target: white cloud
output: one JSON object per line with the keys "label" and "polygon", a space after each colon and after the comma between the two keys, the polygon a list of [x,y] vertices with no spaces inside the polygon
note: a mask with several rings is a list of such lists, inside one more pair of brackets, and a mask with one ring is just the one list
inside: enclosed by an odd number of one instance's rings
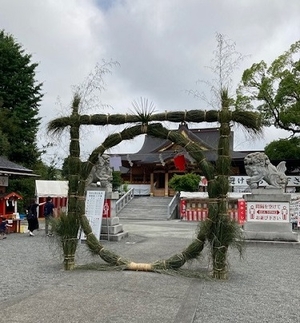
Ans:
{"label": "white cloud", "polygon": [[[284,51],[299,38],[300,26],[300,5],[298,0],[290,0],[286,2],[279,0],[208,1],[202,0],[162,0],[158,1],[126,0],[66,0],[62,1],[48,0],[41,1],[35,0],[18,1],[14,0],[2,0],[0,7],[0,28],[13,35],[33,57],[34,61],[39,62],[37,78],[44,83],[43,89],[45,94],[40,111],[44,124],[62,113],[66,114],[72,98],[71,86],[80,84],[97,63],[105,59],[119,62],[121,66],[112,68],[112,74],[106,76],[107,90],[101,94],[101,101],[110,105],[114,108],[103,110],[100,106],[98,112],[121,113],[130,112],[132,102],[141,97],[146,97],[156,105],[157,111],[193,109],[205,109],[209,108],[205,102],[196,100],[185,91],[192,89],[207,91],[201,83],[196,84],[197,80],[211,80],[212,76],[206,66],[210,65],[216,45],[215,34],[220,32],[236,42],[236,50],[245,55],[250,55],[241,65],[240,69],[233,76],[236,85],[244,69],[263,59],[269,63]],[[107,127],[98,131],[94,128],[84,131],[82,150],[85,155],[102,142],[111,131],[120,131],[123,127]],[[262,140],[252,143],[254,148],[260,149],[268,142],[284,133],[268,128]],[[137,150],[142,142],[140,138],[115,148],[115,152],[132,152]],[[63,155],[68,153],[68,136],[66,135],[58,150]],[[246,139],[240,134],[235,148]],[[62,105],[56,104],[59,96]]]}

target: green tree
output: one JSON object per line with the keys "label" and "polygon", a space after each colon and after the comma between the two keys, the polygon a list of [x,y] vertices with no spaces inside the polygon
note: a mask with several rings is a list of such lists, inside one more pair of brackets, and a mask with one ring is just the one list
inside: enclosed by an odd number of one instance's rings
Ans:
{"label": "green tree", "polygon": [[282,139],[275,141],[273,141],[266,146],[265,148],[265,152],[271,160],[299,160],[300,158],[300,138],[298,137],[292,137],[294,138],[286,139]]}
{"label": "green tree", "polygon": [[176,191],[196,192],[199,191],[199,183],[201,178],[198,174],[188,173],[190,174],[180,175],[175,174],[171,179],[169,182],[169,186]]}
{"label": "green tree", "polygon": [[113,174],[112,186],[113,190],[117,190],[120,189],[120,188],[123,183],[122,177],[121,176],[121,172],[119,171],[113,171],[112,176]]}
{"label": "green tree", "polygon": [[64,159],[61,171],[61,174],[64,179],[68,180],[69,176],[69,155],[68,157]]}
{"label": "green tree", "polygon": [[18,201],[18,212],[23,213],[25,212],[26,207],[30,204],[30,200],[35,197],[35,179],[37,178],[24,178],[20,179],[12,176],[9,180],[9,184],[8,191],[11,192],[11,191],[16,192],[22,196],[23,200]]}
{"label": "green tree", "polygon": [[9,152],[9,141],[7,135],[4,134],[0,128],[0,155],[5,156],[7,156]]}
{"label": "green tree", "polygon": [[38,179],[47,180],[59,180],[63,179],[62,172],[59,168],[55,159],[52,159],[48,165],[41,161],[37,162],[37,163],[35,166],[34,171],[35,173],[40,175],[40,178]]}
{"label": "green tree", "polygon": [[269,66],[263,61],[253,64],[250,68],[245,70],[243,74],[241,83],[238,90],[238,101],[240,105],[249,109],[257,109],[262,115],[265,125],[273,125],[276,127],[281,128],[296,134],[300,133],[300,62],[299,58],[300,48],[300,40],[291,45],[289,49],[273,61]]}
{"label": "green tree", "polygon": [[[9,160],[31,168],[38,161],[40,154],[36,142],[36,136],[40,122],[40,118],[38,117],[39,107],[42,96],[41,90],[42,84],[35,81],[35,71],[38,64],[31,62],[32,56],[26,53],[20,44],[16,42],[12,35],[10,35],[1,30],[0,33],[0,129],[1,133],[0,154],[6,155]],[[9,144],[9,150],[6,149],[7,140]]]}

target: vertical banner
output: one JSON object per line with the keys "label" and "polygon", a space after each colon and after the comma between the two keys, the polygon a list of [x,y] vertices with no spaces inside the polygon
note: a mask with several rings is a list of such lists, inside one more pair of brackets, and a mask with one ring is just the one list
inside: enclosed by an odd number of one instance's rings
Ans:
{"label": "vertical banner", "polygon": [[243,199],[238,199],[238,220],[239,224],[243,225],[246,219],[246,201]]}
{"label": "vertical banner", "polygon": [[186,200],[180,200],[180,217],[181,219],[185,219],[186,217]]}
{"label": "vertical banner", "polygon": [[104,203],[103,212],[103,218],[110,218],[111,216],[111,200],[109,199],[105,199]]}
{"label": "vertical banner", "polygon": [[[102,221],[103,210],[105,195],[105,191],[95,190],[87,190],[85,204],[85,214],[88,220],[91,227],[93,233],[96,237],[100,241],[100,237]],[[82,231],[81,235],[81,239],[85,241],[86,237]]]}
{"label": "vertical banner", "polygon": [[174,157],[174,163],[176,168],[183,171],[185,170],[185,159],[184,155],[178,155]]}

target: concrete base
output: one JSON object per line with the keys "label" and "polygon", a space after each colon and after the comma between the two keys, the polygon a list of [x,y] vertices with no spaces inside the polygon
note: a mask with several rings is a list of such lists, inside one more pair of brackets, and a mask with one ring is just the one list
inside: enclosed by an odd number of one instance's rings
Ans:
{"label": "concrete base", "polygon": [[123,229],[123,225],[119,223],[119,217],[114,217],[110,218],[103,218],[102,221],[101,231],[100,240],[119,241],[124,238],[128,236],[128,232],[124,232]]}
{"label": "concrete base", "polygon": [[295,242],[299,242],[298,235],[297,233],[293,232],[265,232],[261,231],[257,232],[253,231],[244,231],[244,238],[247,240],[251,240],[270,241],[278,241]]}
{"label": "concrete base", "polygon": [[[244,225],[244,236],[246,240],[276,241],[299,242],[299,238],[298,234],[292,231],[292,227],[291,223],[287,222],[281,222],[277,223],[257,221],[252,221],[248,220]],[[267,202],[289,203],[291,199],[291,195],[284,193],[282,189],[271,188],[267,189],[258,189],[252,190],[252,194],[248,194],[244,196],[246,202],[269,203]]]}
{"label": "concrete base", "polygon": [[244,223],[244,236],[246,240],[251,240],[274,241],[281,241],[298,242],[299,237],[297,233],[292,232],[292,228],[291,223],[265,223],[249,222]]}
{"label": "concrete base", "polygon": [[245,194],[244,197],[247,201],[253,201],[258,202],[262,201],[267,202],[290,202],[291,198],[291,195],[283,192],[283,189],[277,188],[272,188],[264,189],[258,188],[260,189],[252,189],[251,192],[253,194]]}
{"label": "concrete base", "polygon": [[250,222],[246,222],[243,227],[245,231],[253,232],[257,232],[261,231],[262,232],[286,232],[291,233],[292,231],[292,227],[291,223],[277,223],[257,222],[252,222],[248,221]]}
{"label": "concrete base", "polygon": [[115,217],[111,218],[103,218],[102,221],[102,227],[112,226],[120,224],[119,223],[119,217]]}
{"label": "concrete base", "polygon": [[115,191],[111,192],[106,192],[105,198],[107,199],[114,200],[118,200],[119,198],[119,192]]}
{"label": "concrete base", "polygon": [[109,233],[110,235],[113,234],[113,235],[123,231],[123,227],[122,224],[117,224],[117,225],[105,227],[106,226],[102,226],[101,231],[101,233]]}
{"label": "concrete base", "polygon": [[117,234],[110,235],[104,234],[101,233],[100,240],[117,241],[119,241],[123,239],[124,238],[128,237],[128,232],[120,232]]}

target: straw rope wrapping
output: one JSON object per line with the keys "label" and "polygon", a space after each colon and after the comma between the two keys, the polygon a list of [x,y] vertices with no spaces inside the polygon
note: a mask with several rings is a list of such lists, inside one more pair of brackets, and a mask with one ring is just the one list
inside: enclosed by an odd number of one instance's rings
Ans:
{"label": "straw rope wrapping", "polygon": [[81,226],[86,236],[86,243],[90,251],[94,254],[98,255],[111,266],[123,266],[123,269],[139,271],[158,271],[172,269],[177,269],[183,266],[185,262],[198,257],[203,249],[205,240],[203,236],[199,235],[182,253],[174,255],[166,260],[157,261],[153,263],[136,263],[123,258],[111,251],[107,249],[100,243],[92,232],[90,225],[86,216],[81,214],[80,219]]}
{"label": "straw rope wrapping", "polygon": [[[70,169],[69,190],[70,198],[68,202],[68,207],[69,213],[74,219],[79,218],[82,227],[87,237],[88,244],[91,251],[106,259],[108,263],[119,266],[120,262],[126,265],[133,262],[125,260],[104,248],[91,232],[88,222],[83,214],[84,212],[84,203],[76,197],[77,191],[81,197],[84,192],[84,183],[85,175],[81,170],[79,139],[79,131],[80,125],[86,124],[103,125],[108,122],[111,124],[123,124],[124,122],[143,123],[148,123],[151,121],[161,121],[165,120],[173,122],[201,122],[205,120],[208,122],[220,121],[222,136],[230,130],[229,120],[232,116],[232,121],[240,123],[245,127],[255,132],[259,132],[261,128],[260,121],[254,113],[251,117],[248,112],[234,111],[229,115],[225,110],[229,106],[225,105],[224,113],[212,110],[203,112],[198,110],[171,112],[169,113],[155,114],[150,110],[148,114],[141,113],[138,115],[113,115],[109,117],[104,115],[96,115],[87,117],[83,116],[79,116],[78,111],[80,100],[79,96],[75,94],[72,107],[73,111],[71,116],[57,119],[50,122],[47,130],[59,135],[66,127],[70,126],[70,135],[71,137],[69,163]],[[222,235],[231,226],[227,219],[217,215],[225,213],[226,207],[226,201],[221,201],[218,203],[213,203],[209,204],[209,219],[202,224],[196,240],[194,240],[188,248],[178,255],[173,256],[166,260],[156,262],[152,264],[153,268],[161,266],[162,269],[173,268],[178,268],[188,260],[198,256],[202,249],[206,238],[215,246],[215,250],[225,250],[232,236],[225,241],[221,241]],[[225,159],[225,163],[221,162],[217,168],[221,165],[222,172],[220,173],[209,163],[203,158],[203,154],[195,143],[190,143],[187,147],[188,152],[197,161],[201,161],[201,166],[203,173],[209,182],[208,189],[209,197],[216,198],[220,196],[224,197],[227,185],[219,185],[219,179],[226,176],[220,176],[216,177],[216,175],[226,175],[226,164],[229,158],[220,158]],[[168,138],[172,141],[183,147],[187,144],[186,139],[171,131],[169,132],[159,124],[153,125],[149,123],[147,133],[158,138]],[[114,142],[120,142],[120,136],[118,136],[117,141],[115,137],[108,138],[101,146],[94,150],[89,159],[90,164],[86,167],[88,172],[91,165],[96,163],[99,154],[112,147]],[[123,130],[121,137],[123,140],[132,139],[137,135],[141,134],[141,125]],[[225,145],[225,150],[228,146],[225,140],[220,140],[218,152],[225,156],[229,156],[222,146]],[[223,102],[227,102],[228,93],[223,92],[222,95]],[[219,259],[214,262],[219,264]],[[224,230],[218,231],[219,227]],[[143,266],[136,266],[140,269]],[[220,247],[225,245],[225,249]],[[220,271],[217,267],[215,271]],[[147,270],[151,267],[146,266]],[[68,252],[65,256],[69,256]]]}

